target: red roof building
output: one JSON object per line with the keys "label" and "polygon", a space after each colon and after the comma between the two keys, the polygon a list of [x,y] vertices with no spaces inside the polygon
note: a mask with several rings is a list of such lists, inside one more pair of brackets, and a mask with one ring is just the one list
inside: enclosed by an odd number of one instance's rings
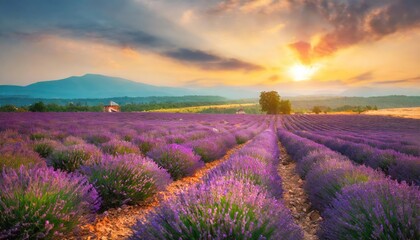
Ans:
{"label": "red roof building", "polygon": [[104,107],[103,111],[106,112],[118,112],[122,111],[120,109],[120,107],[116,102],[110,101],[110,104],[105,106]]}

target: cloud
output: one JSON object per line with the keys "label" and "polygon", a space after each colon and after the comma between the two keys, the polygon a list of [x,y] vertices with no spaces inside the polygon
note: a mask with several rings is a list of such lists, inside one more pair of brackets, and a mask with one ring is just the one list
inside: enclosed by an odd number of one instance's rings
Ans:
{"label": "cloud", "polygon": [[183,48],[164,52],[161,54],[173,59],[191,64],[207,70],[236,70],[255,71],[264,69],[261,66],[246,62],[233,58],[227,58],[219,56],[214,54],[199,50]]}
{"label": "cloud", "polygon": [[308,43],[304,41],[300,41],[290,44],[289,45],[289,46],[299,57],[302,63],[306,64],[310,64],[311,60],[311,45]]}
{"label": "cloud", "polygon": [[218,2],[216,6],[211,6],[206,12],[210,14],[219,14],[237,11],[239,12],[246,13],[256,12],[262,14],[268,14],[277,13],[284,10],[289,10],[294,0],[225,0]]}
{"label": "cloud", "polygon": [[71,37],[78,38],[85,38],[94,40],[98,40],[109,43],[118,45],[123,47],[146,48],[150,49],[162,47],[169,47],[174,46],[170,42],[166,40],[151,34],[147,33],[142,30],[134,29],[127,29],[114,27],[104,26],[97,24],[70,25],[66,24],[63,24],[58,26],[58,28],[53,30],[52,33],[55,34],[67,35]]}
{"label": "cloud", "polygon": [[[75,39],[86,39],[126,48],[147,50],[169,58],[207,70],[242,70],[251,71],[263,69],[260,66],[242,61],[238,59],[215,55],[197,49],[190,43],[195,38],[184,31],[174,23],[162,17],[157,16],[142,2],[131,0],[126,1],[110,0],[94,0],[86,2],[81,0],[62,1],[42,0],[35,0],[23,3],[21,0],[0,3],[0,38],[26,38],[47,35],[57,35]],[[185,11],[184,21],[191,20],[193,11]]]}
{"label": "cloud", "polygon": [[371,1],[360,0],[326,1],[324,0],[303,0],[300,7],[305,7],[314,11],[325,21],[329,24],[332,30],[322,35],[317,43],[313,45],[307,42],[305,46],[309,45],[311,49],[301,48],[303,42],[299,41],[290,45],[298,54],[298,56],[302,62],[308,62],[308,54],[310,60],[325,57],[333,54],[341,49],[357,44],[361,42],[376,41],[391,34],[419,27],[420,25],[420,1],[406,0],[369,0]]}
{"label": "cloud", "polygon": [[420,80],[420,76],[416,76],[416,77],[409,78],[396,80],[380,81],[376,81],[373,83],[378,84],[384,85],[401,84],[405,84],[403,83],[409,84],[418,83]]}
{"label": "cloud", "polygon": [[373,78],[373,73],[372,71],[369,71],[362,73],[358,75],[348,79],[347,80],[346,82],[354,83],[355,82],[361,82],[365,81],[370,80]]}

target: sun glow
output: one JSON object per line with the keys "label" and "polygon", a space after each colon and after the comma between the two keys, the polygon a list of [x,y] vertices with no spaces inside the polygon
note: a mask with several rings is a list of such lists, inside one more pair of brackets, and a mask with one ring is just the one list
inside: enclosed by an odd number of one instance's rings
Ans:
{"label": "sun glow", "polygon": [[303,81],[311,79],[312,76],[316,73],[319,68],[319,66],[312,65],[310,66],[305,65],[301,64],[296,64],[290,68],[289,72],[294,81]]}

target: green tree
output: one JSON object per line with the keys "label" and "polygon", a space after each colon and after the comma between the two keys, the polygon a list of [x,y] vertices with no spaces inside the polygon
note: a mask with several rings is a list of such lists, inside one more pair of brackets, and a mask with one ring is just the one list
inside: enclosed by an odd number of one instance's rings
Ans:
{"label": "green tree", "polygon": [[19,111],[19,109],[13,105],[7,104],[9,105],[4,105],[0,107],[0,112],[15,112]]}
{"label": "green tree", "polygon": [[279,94],[275,91],[271,91],[267,92],[263,91],[260,95],[259,103],[261,107],[261,111],[263,112],[267,112],[267,114],[276,114],[279,112],[280,106],[280,98]]}
{"label": "green tree", "polygon": [[320,106],[315,106],[312,108],[312,112],[315,112],[313,113],[318,114],[322,112],[322,110]]}
{"label": "green tree", "polygon": [[280,103],[280,107],[279,109],[280,113],[285,114],[290,114],[292,109],[291,106],[291,102],[288,100],[281,100]]}
{"label": "green tree", "polygon": [[38,102],[33,104],[29,107],[29,111],[34,112],[46,112],[47,110],[47,109],[44,103],[41,101],[42,102]]}

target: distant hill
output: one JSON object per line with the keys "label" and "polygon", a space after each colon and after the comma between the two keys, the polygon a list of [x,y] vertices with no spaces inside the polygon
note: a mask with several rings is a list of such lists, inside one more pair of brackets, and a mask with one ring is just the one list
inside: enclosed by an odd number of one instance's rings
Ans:
{"label": "distant hill", "polygon": [[232,99],[239,99],[257,97],[260,91],[243,87],[224,86],[183,88],[177,87],[156,86],[133,81],[121,78],[107,76],[95,74],[87,74],[82,76],[74,76],[60,80],[44,81],[39,82],[25,86],[5,85],[0,85],[0,98],[18,97],[22,99],[27,98],[52,99],[97,99],[123,97],[159,97],[182,96],[200,95],[211,96],[220,96]]}
{"label": "distant hill", "polygon": [[131,97],[169,96],[176,96],[193,95],[193,91],[184,88],[166,87],[160,87],[128,80],[121,78],[112,77],[94,74],[87,74],[82,76],[75,76],[60,80],[46,81],[39,82],[25,86],[0,85],[0,96],[17,96],[33,98],[55,98],[68,99],[91,98]]}

